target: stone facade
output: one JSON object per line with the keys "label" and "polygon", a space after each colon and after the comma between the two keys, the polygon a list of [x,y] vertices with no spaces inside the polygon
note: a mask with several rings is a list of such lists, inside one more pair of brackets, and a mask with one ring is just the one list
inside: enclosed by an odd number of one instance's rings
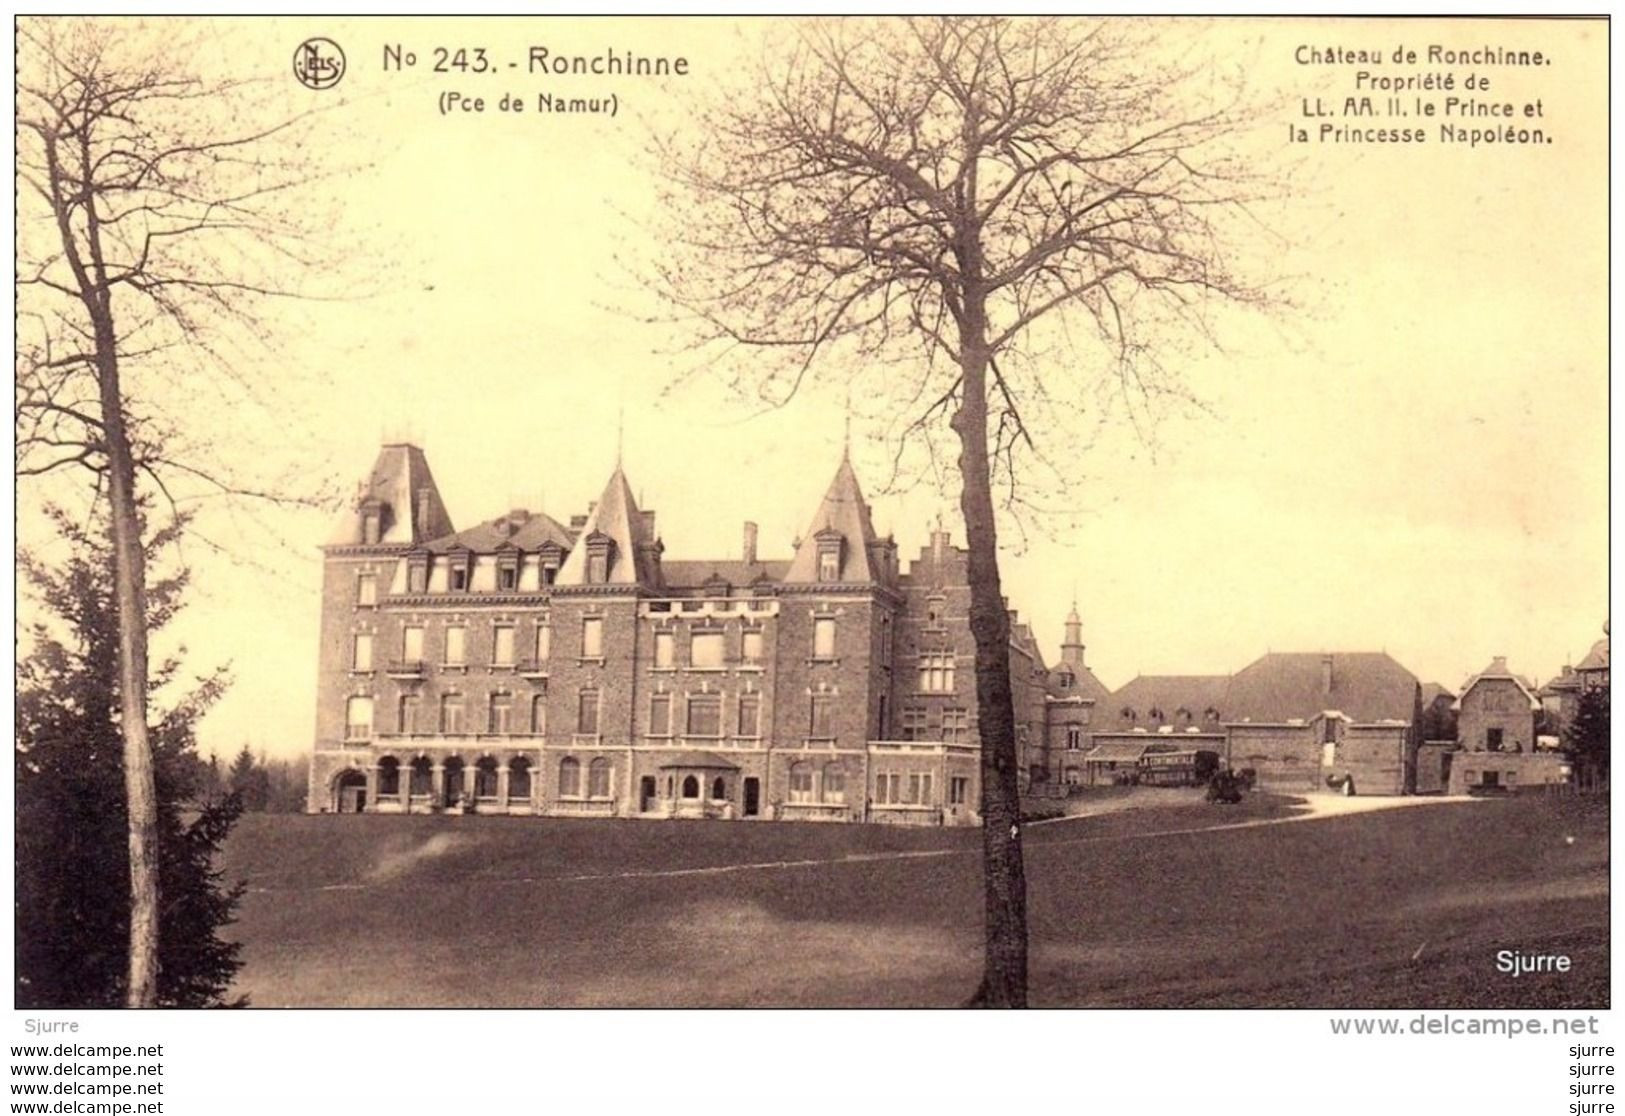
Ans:
{"label": "stone facade", "polygon": [[1540,710],[1540,703],[1527,682],[1509,672],[1504,658],[1497,657],[1486,669],[1470,679],[1455,704],[1457,715],[1457,742],[1467,752],[1532,752],[1535,747],[1535,714]]}
{"label": "stone facade", "polygon": [[[694,817],[975,825],[979,819],[980,757],[966,554],[940,529],[904,571],[893,540],[876,536],[855,473],[844,458],[791,560],[761,561],[751,523],[738,559],[668,561],[651,512],[638,507],[619,466],[588,513],[563,522],[519,510],[454,532],[420,449],[388,445],[325,550],[316,731],[309,800],[315,812],[450,812],[651,818]],[[1027,629],[1012,616],[1011,670],[1024,771],[1047,780],[1053,743],[1052,704],[1066,724],[1087,723],[1090,699],[1071,693],[1052,703],[1050,673]]]}

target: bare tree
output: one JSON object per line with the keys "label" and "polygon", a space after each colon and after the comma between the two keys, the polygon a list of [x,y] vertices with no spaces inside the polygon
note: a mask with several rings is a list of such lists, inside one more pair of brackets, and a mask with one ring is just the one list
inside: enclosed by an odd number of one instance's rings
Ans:
{"label": "bare tree", "polygon": [[283,197],[312,178],[308,157],[297,139],[298,111],[258,127],[241,116],[245,83],[199,79],[176,32],[127,21],[32,20],[19,24],[17,118],[19,341],[16,360],[16,466],[19,477],[42,476],[71,466],[91,469],[110,509],[132,897],[127,1004],[153,1006],[157,990],[158,852],[152,751],[148,737],[146,587],[137,484],[151,483],[174,503],[176,485],[200,485],[226,495],[274,496],[236,482],[218,459],[186,452],[199,443],[166,406],[185,384],[234,377],[233,328],[253,325],[259,301],[286,292],[275,277],[309,262],[303,224]]}
{"label": "bare tree", "polygon": [[1234,126],[1234,100],[1199,63],[1184,63],[1132,23],[987,19],[981,17],[809,23],[786,49],[773,48],[747,87],[702,108],[654,148],[665,182],[656,287],[699,332],[698,353],[755,381],[761,397],[782,404],[818,369],[885,373],[873,390],[902,408],[904,437],[930,437],[944,419],[957,441],[960,501],[967,538],[981,744],[986,968],[973,1004],[1023,1007],[1027,996],[1027,933],[1008,620],[1000,582],[995,481],[1013,495],[1020,465],[1046,461],[1031,412],[1065,408],[1105,381],[1132,397],[1178,388],[1161,350],[1174,330],[1207,336],[1211,307],[1259,297],[1227,265],[1226,226],[1245,202],[1247,175],[1219,143]]}

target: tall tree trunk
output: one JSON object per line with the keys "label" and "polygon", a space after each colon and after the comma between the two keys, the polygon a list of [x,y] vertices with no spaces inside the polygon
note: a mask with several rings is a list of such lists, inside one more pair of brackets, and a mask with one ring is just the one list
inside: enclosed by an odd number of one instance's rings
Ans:
{"label": "tall tree trunk", "polygon": [[[981,790],[985,899],[985,956],[983,980],[971,1004],[989,1007],[1025,1007],[1027,1002],[1026,886],[1021,842],[1018,767],[1010,666],[1009,619],[1002,593],[988,453],[986,387],[988,355],[979,343],[962,346],[963,396],[952,425],[960,439],[961,505],[967,536],[971,627],[975,642],[977,700],[981,754]],[[975,310],[967,314],[967,325],[977,329]]]}
{"label": "tall tree trunk", "polygon": [[159,861],[155,775],[147,722],[147,667],[145,563],[135,491],[135,469],[124,420],[123,405],[111,317],[105,306],[96,323],[98,377],[108,470],[119,643],[119,676],[131,896],[127,1007],[154,1007],[157,1001],[159,922]]}
{"label": "tall tree trunk", "polygon": [[[51,199],[65,255],[92,327],[103,445],[107,468],[119,650],[120,726],[123,744],[131,892],[126,1007],[153,1007],[157,1005],[159,928],[159,857],[155,774],[147,721],[148,644],[144,554],[136,493],[134,456],[130,444],[120,378],[118,342],[95,194],[87,185],[95,179],[87,124],[73,133],[79,168],[78,184],[65,170],[54,134],[44,136]],[[80,249],[71,218],[76,200],[82,207],[85,225],[84,252]]]}

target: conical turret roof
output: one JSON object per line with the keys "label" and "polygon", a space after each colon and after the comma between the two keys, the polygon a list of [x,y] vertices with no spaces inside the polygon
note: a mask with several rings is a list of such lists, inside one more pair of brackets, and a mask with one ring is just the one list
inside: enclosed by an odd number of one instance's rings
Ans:
{"label": "conical turret roof", "polygon": [[342,515],[329,541],[329,545],[353,545],[363,543],[363,520],[365,509],[376,508],[380,514],[378,543],[383,545],[416,544],[454,533],[454,529],[422,450],[414,444],[398,443],[383,446],[366,481],[362,484],[356,498]]}
{"label": "conical turret roof", "polygon": [[591,512],[559,574],[557,584],[566,586],[587,584],[587,560],[595,536],[606,537],[612,545],[605,584],[624,585],[656,582],[654,571],[640,568],[643,544],[652,544],[645,516],[638,507],[622,468],[618,464]]}
{"label": "conical turret roof", "polygon": [[819,551],[820,537],[827,539],[833,534],[841,538],[839,574],[834,580],[845,583],[866,583],[880,580],[873,565],[870,546],[878,541],[872,525],[870,512],[848,455],[843,455],[842,461],[797,549],[785,578],[786,583],[819,581]]}

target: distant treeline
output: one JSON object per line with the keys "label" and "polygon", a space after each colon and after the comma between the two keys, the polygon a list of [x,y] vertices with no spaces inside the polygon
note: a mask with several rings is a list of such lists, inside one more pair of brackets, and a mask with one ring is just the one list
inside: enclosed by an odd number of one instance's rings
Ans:
{"label": "distant treeline", "polygon": [[269,759],[262,753],[257,756],[245,744],[228,767],[222,767],[217,757],[212,754],[206,759],[198,759],[197,785],[200,797],[210,800],[234,792],[239,793],[245,812],[300,813],[306,809],[308,763],[294,759]]}

